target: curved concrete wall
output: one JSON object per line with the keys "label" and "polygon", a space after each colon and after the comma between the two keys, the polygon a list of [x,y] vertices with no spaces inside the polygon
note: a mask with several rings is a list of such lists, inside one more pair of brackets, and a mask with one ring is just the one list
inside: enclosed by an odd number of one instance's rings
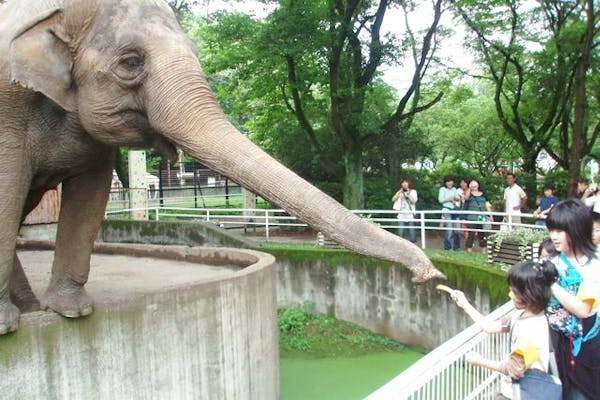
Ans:
{"label": "curved concrete wall", "polygon": [[[402,343],[434,348],[472,324],[471,320],[451,301],[446,293],[435,289],[436,281],[416,286],[411,281],[412,274],[405,268],[381,262],[374,263],[365,257],[349,255],[334,266],[327,260],[306,259],[299,261],[277,255],[278,277],[277,294],[279,307],[298,306],[307,303],[313,303],[317,312],[331,315],[336,318],[353,322],[374,332],[381,333]],[[480,311],[485,315],[504,303],[509,298],[495,298],[476,276],[467,277],[463,275],[449,274],[449,279],[445,284],[461,289]],[[506,286],[503,274],[491,274],[484,279],[500,287]]]}
{"label": "curved concrete wall", "polygon": [[[67,320],[49,312],[37,312],[22,316],[20,329],[16,333],[0,337],[0,391],[2,398],[25,399],[279,399],[279,370],[276,301],[276,275],[273,256],[255,251],[218,248],[193,248],[177,246],[119,245],[99,244],[94,251],[105,253],[164,259],[207,264],[227,265],[235,270],[228,277],[152,290],[131,297],[131,301],[104,299],[97,301],[95,312],[89,317],[76,320]],[[126,276],[133,280],[140,277]]]}

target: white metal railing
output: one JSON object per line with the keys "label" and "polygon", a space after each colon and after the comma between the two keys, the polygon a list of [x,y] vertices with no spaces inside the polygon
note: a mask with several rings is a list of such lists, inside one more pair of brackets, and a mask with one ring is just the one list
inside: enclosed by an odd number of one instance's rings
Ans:
{"label": "white metal railing", "polygon": [[[501,375],[497,372],[479,367],[475,367],[465,362],[465,354],[471,351],[476,351],[486,358],[498,360],[502,360],[509,352],[509,334],[487,334],[474,324],[433,350],[399,375],[366,397],[365,400],[438,400],[493,399],[499,390],[500,379]],[[512,302],[507,302],[486,317],[494,320],[507,315],[514,310]]]}
{"label": "white metal railing", "polygon": [[[224,228],[231,228],[236,227],[248,229],[264,229],[265,238],[269,240],[272,227],[304,227],[308,226],[282,209],[209,208],[163,207],[157,205],[143,209],[121,208],[110,203],[105,214],[105,219],[120,215],[128,215],[134,211],[145,211],[153,214],[153,219],[157,221],[166,218],[197,220],[212,222]],[[390,210],[350,210],[355,214],[386,229],[411,228],[416,230],[420,239],[420,247],[427,248],[427,231],[447,231],[454,228],[446,226],[447,220],[443,218],[443,212],[439,210],[415,210],[415,219],[408,221],[398,220],[396,216],[397,212]],[[531,224],[513,222],[513,216],[502,212],[488,212],[484,214],[494,216],[494,222],[458,220],[451,221],[455,223],[474,225],[481,225],[482,229],[478,229],[479,232],[493,233],[499,230],[512,230],[519,227],[536,228],[541,227]],[[470,215],[481,215],[481,212],[457,210],[451,212],[464,218]],[[533,214],[521,214],[522,220],[533,219]],[[469,230],[467,226],[462,226],[461,230]],[[485,224],[489,224],[488,229],[483,229]],[[408,226],[409,222],[413,222],[415,226]]]}

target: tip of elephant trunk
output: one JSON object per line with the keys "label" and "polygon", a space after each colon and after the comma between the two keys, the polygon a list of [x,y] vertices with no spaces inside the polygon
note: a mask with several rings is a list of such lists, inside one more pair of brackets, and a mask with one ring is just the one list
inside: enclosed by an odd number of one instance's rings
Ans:
{"label": "tip of elephant trunk", "polygon": [[413,283],[418,284],[422,284],[430,281],[433,280],[439,279],[440,280],[447,280],[447,278],[445,274],[434,268],[429,268],[426,273],[420,274],[415,275],[411,280]]}

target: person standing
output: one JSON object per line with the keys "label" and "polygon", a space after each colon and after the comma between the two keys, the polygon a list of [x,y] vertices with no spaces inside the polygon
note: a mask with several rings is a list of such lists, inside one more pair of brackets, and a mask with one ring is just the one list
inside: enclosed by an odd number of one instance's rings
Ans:
{"label": "person standing", "polygon": [[[466,199],[469,197],[469,187],[470,179],[464,177],[459,180],[459,186],[457,192],[460,198],[459,201],[459,206],[460,210],[464,210],[465,208]],[[461,230],[461,235],[466,239],[468,235],[467,223],[465,222],[466,216],[461,214],[459,215]]]}
{"label": "person standing", "polygon": [[586,193],[590,193],[583,200],[584,204],[593,212],[600,213],[600,192],[597,186],[594,186],[587,189]]}
{"label": "person standing", "polygon": [[439,190],[438,201],[442,206],[442,219],[445,220],[444,225],[445,229],[444,234],[444,250],[460,250],[460,230],[459,215],[454,211],[460,208],[460,196],[457,189],[454,185],[454,179],[447,175],[444,179],[444,184]]}
{"label": "person standing", "polygon": [[575,197],[583,201],[592,194],[592,191],[589,186],[589,182],[586,178],[582,177],[581,177],[577,179],[576,192],[574,196]]}
{"label": "person standing", "polygon": [[507,215],[507,222],[512,222],[512,224],[521,224],[521,209],[525,207],[527,200],[527,196],[525,192],[517,183],[516,177],[514,173],[508,173],[506,176],[506,180],[507,186],[504,191],[505,212]]}
{"label": "person standing", "polygon": [[468,228],[468,233],[465,247],[468,252],[472,252],[473,247],[476,234],[479,236],[479,245],[485,252],[486,243],[484,225],[492,220],[489,214],[492,210],[492,206],[480,187],[480,182],[476,179],[472,179],[469,184],[469,191],[467,199],[466,197],[465,209],[468,211],[472,211],[472,213],[467,214]]}
{"label": "person standing", "polygon": [[542,200],[541,198],[538,208],[532,213],[536,219],[535,224],[539,226],[545,227],[545,221],[548,214],[554,205],[558,203],[559,201],[558,197],[555,196],[556,189],[553,183],[546,183],[544,186]]}
{"label": "person standing", "polygon": [[592,239],[593,229],[592,217],[586,206],[579,199],[567,199],[555,205],[546,219],[546,225],[558,254],[549,260],[555,265],[559,274],[559,279],[551,286],[552,296],[546,311],[550,328],[550,336],[556,356],[557,365],[563,388],[563,398],[569,400],[595,400],[600,398],[600,323],[598,314],[600,310],[600,263],[595,254],[596,247]]}
{"label": "person standing", "polygon": [[411,243],[416,243],[415,215],[416,207],[416,203],[418,200],[417,190],[412,189],[410,180],[407,178],[403,178],[400,183],[400,189],[396,192],[392,198],[393,205],[393,209],[398,211],[397,217],[399,221],[398,234],[400,237],[404,237],[405,232],[408,231]]}

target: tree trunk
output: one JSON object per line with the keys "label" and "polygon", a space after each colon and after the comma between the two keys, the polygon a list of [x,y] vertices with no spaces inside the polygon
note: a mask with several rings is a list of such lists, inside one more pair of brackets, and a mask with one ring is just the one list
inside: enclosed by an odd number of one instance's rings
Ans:
{"label": "tree trunk", "polygon": [[586,77],[589,66],[590,55],[594,36],[594,23],[593,2],[589,0],[586,3],[587,28],[586,33],[583,38],[583,46],[580,57],[575,69],[574,86],[574,113],[573,124],[572,143],[569,166],[569,176],[571,192],[576,192],[576,182],[580,172],[580,163],[584,155],[586,155],[586,128],[585,124],[586,104]]}
{"label": "tree trunk", "polygon": [[346,149],[343,156],[345,173],[343,184],[343,202],[346,207],[350,209],[364,209],[363,172],[363,160],[362,153],[360,150],[360,146],[354,146],[356,147]]}

